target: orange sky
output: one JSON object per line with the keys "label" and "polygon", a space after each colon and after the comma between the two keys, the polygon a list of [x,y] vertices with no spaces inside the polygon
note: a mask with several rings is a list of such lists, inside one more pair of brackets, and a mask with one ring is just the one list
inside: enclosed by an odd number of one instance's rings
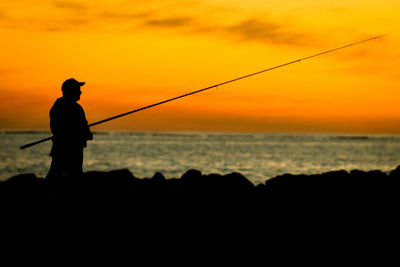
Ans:
{"label": "orange sky", "polygon": [[400,135],[400,90],[398,90],[400,58],[399,16],[400,4],[398,0],[315,1],[229,0],[207,0],[63,1],[51,0],[35,1],[0,1],[0,129],[49,129],[48,112],[55,99],[61,95],[60,87],[64,80],[73,77],[86,83],[80,103],[84,107],[89,123],[250,73],[353,42],[382,34],[390,34],[387,37],[276,70],[173,102],[98,126],[93,130],[141,130],[305,132],[392,133]]}

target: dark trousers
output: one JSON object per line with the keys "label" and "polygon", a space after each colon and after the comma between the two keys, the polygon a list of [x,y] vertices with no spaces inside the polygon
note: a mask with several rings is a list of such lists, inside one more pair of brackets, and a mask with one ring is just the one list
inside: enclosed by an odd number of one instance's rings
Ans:
{"label": "dark trousers", "polygon": [[50,169],[46,177],[46,178],[55,177],[74,177],[81,176],[83,172],[83,167],[82,169],[83,161],[83,148],[79,149],[70,150],[70,149],[62,151],[57,151],[57,153],[52,153],[52,160],[51,164]]}

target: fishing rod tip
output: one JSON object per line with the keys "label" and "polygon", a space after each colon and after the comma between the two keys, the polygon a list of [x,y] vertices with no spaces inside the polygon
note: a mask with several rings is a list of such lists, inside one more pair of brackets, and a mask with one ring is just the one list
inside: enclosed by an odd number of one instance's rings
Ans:
{"label": "fishing rod tip", "polygon": [[384,37],[388,36],[390,34],[384,34],[382,35],[381,35],[373,37],[370,39],[368,40],[373,40]]}

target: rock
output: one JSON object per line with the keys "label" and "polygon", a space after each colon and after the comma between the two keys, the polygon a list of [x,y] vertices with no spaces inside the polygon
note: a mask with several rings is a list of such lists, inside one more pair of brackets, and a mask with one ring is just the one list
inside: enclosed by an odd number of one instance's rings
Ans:
{"label": "rock", "polygon": [[162,173],[156,172],[152,178],[137,178],[127,169],[116,170],[107,172],[96,171],[86,172],[82,177],[56,178],[51,180],[38,178],[33,174],[23,174],[12,177],[8,180],[0,183],[0,194],[4,204],[7,199],[19,199],[23,202],[28,201],[41,203],[45,198],[50,203],[63,199],[64,204],[72,203],[76,206],[91,203],[92,207],[102,208],[106,205],[115,207],[120,206],[124,209],[137,208],[172,211],[175,208],[179,210],[201,210],[212,210],[225,209],[233,211],[235,207],[241,206],[243,211],[250,205],[260,208],[264,206],[278,209],[283,207],[293,209],[315,209],[328,210],[333,207],[347,210],[346,206],[360,208],[380,204],[390,206],[392,200],[396,200],[399,179],[391,179],[400,174],[400,166],[387,175],[379,170],[368,171],[352,170],[350,173],[342,170],[313,175],[296,175],[286,174],[269,179],[264,184],[254,185],[246,177],[236,172],[224,175],[216,174],[203,175],[200,171],[192,169],[185,172],[179,179],[175,178],[166,179]]}
{"label": "rock", "polygon": [[165,181],[165,178],[163,174],[159,172],[157,172],[153,175],[152,179],[157,182]]}
{"label": "rock", "polygon": [[36,176],[36,175],[32,173],[27,173],[29,174],[22,174],[14,176],[3,182],[4,185],[15,186],[29,186],[36,185],[40,184],[43,179],[39,180]]}
{"label": "rock", "polygon": [[391,171],[390,174],[391,177],[396,177],[400,178],[400,164],[396,169]]}
{"label": "rock", "polygon": [[187,171],[181,176],[182,181],[183,180],[196,180],[201,178],[202,174],[200,171],[193,169],[191,169]]}
{"label": "rock", "polygon": [[[216,250],[231,246],[239,248],[252,244],[264,250],[255,255],[264,258],[265,248],[262,244],[269,244],[283,250],[287,254],[287,244],[297,241],[295,249],[311,241],[324,250],[329,250],[327,245],[350,244],[350,250],[364,243],[375,249],[376,244],[393,244],[383,240],[375,243],[373,236],[392,238],[398,227],[398,186],[400,166],[388,175],[379,171],[336,171],[313,175],[295,175],[287,174],[275,177],[255,186],[240,173],[203,175],[199,170],[189,170],[179,178],[166,178],[160,173],[156,173],[150,178],[137,178],[127,169],[105,172],[86,172],[83,176],[52,180],[37,178],[33,173],[15,176],[4,182],[0,182],[0,202],[2,206],[2,222],[12,220],[20,222],[22,227],[14,232],[3,226],[4,232],[18,233],[22,230],[39,234],[34,243],[47,234],[53,238],[49,244],[59,250],[61,244],[68,245],[65,238],[74,233],[72,242],[81,242],[86,248],[104,241],[104,248],[120,244],[131,250],[129,244],[136,243],[155,255],[153,246],[163,240],[161,248],[172,247],[175,257],[183,251],[175,249],[177,244],[196,252],[204,250],[204,246],[214,245]],[[107,237],[121,237],[117,242],[108,242]],[[242,242],[242,236],[254,240]],[[82,237],[87,237],[86,242],[82,242]],[[41,228],[32,227],[33,223]]]}
{"label": "rock", "polygon": [[233,172],[233,173],[223,176],[224,178],[225,186],[229,188],[229,190],[232,190],[238,192],[242,191],[243,192],[248,192],[254,189],[254,184],[252,183],[245,177],[241,174],[236,172]]}

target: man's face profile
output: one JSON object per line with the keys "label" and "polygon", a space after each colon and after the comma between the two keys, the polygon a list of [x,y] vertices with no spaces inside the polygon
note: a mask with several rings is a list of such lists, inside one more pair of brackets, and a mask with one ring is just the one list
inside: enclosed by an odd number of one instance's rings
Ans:
{"label": "man's face profile", "polygon": [[80,100],[80,96],[82,93],[80,89],[80,86],[75,86],[71,88],[68,88],[68,90],[64,90],[63,93],[64,97],[68,98],[74,101],[78,101]]}

